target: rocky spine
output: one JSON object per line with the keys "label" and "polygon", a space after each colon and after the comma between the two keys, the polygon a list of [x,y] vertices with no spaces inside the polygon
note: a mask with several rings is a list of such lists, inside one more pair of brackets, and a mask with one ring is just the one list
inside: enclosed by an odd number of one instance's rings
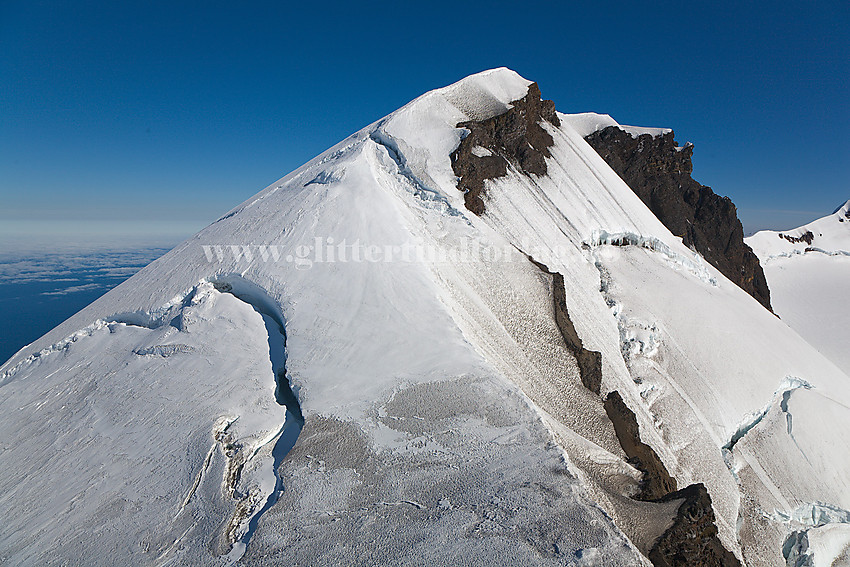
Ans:
{"label": "rocky spine", "polygon": [[505,176],[511,167],[524,174],[542,176],[547,173],[545,158],[550,156],[549,148],[555,143],[550,134],[539,124],[543,120],[555,126],[561,126],[552,100],[542,100],[540,89],[536,83],[531,83],[525,97],[511,102],[511,108],[504,113],[482,121],[459,122],[458,127],[469,131],[451,157],[453,171],[459,178],[458,189],[464,192],[466,208],[478,216],[485,211],[483,196],[485,180]]}
{"label": "rocky spine", "polygon": [[700,184],[691,177],[693,145],[677,146],[673,131],[656,137],[646,134],[635,137],[616,126],[610,126],[586,136],[586,140],[641,199],[673,234],[682,237],[684,243],[698,252],[728,278],[752,296],[771,311],[770,294],[764,272],[754,252],[743,240],[744,234],[735,206],[729,198],[717,195],[708,187]]}

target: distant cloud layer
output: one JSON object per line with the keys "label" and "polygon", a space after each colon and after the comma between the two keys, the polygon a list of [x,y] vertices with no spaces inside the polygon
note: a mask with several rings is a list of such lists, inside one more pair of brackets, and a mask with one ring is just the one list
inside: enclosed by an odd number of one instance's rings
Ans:
{"label": "distant cloud layer", "polygon": [[55,291],[46,292],[42,292],[41,295],[51,296],[66,295],[72,293],[91,290],[96,289],[103,287],[99,284],[95,283],[86,284],[75,286],[73,286]]}
{"label": "distant cloud layer", "polygon": [[0,336],[0,364],[19,349],[39,337],[89,303],[119,284],[158,257],[168,251],[167,247],[129,248],[97,248],[88,250],[78,249],[48,252],[0,250],[0,329],[5,330]]}
{"label": "distant cloud layer", "polygon": [[[35,254],[29,252],[7,252],[0,254],[0,285],[14,283],[19,284],[43,282],[55,284],[67,293],[84,289],[91,289],[86,282],[109,279],[126,278],[166,252],[169,248],[145,248],[147,249],[103,250],[80,252]],[[43,295],[55,293],[51,291]]]}

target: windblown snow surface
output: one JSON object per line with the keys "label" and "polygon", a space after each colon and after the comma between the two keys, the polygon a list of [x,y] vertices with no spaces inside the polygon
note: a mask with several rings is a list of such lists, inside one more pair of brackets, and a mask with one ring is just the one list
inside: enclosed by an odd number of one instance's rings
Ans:
{"label": "windblown snow surface", "polygon": [[628,463],[599,397],[583,387],[577,365],[554,322],[550,279],[526,255],[563,274],[570,315],[586,348],[603,353],[603,393],[616,389],[637,416],[643,441],[654,448],[681,486],[702,481],[710,491],[722,543],[750,565],[780,565],[846,555],[850,459],[850,389],[847,375],[669,232],[581,137],[580,117],[561,115],[562,127],[544,126],[554,139],[546,177],[509,173],[487,183],[483,217],[466,212],[449,159],[465,132],[455,124],[501,114],[531,83],[506,68],[481,73],[425,95],[352,136],[253,197],[25,349],[0,368],[0,514],[0,562],[7,564],[273,565],[282,564],[541,564],[642,565],[653,542],[670,524],[677,507],[632,501],[641,474]]}
{"label": "windblown snow surface", "polygon": [[[850,322],[843,308],[847,300],[847,293],[850,288],[850,201],[847,201],[832,214],[790,231],[761,231],[746,240],[758,255],[767,277],[776,313],[806,340],[850,375]],[[800,238],[811,233],[811,242]]]}
{"label": "windblown snow surface", "polygon": [[645,134],[655,137],[670,133],[673,130],[668,128],[644,127],[621,125],[614,120],[610,115],[589,112],[569,115],[569,123],[573,130],[584,138],[596,131],[604,129],[612,126],[620,129],[628,133],[634,138],[638,137]]}

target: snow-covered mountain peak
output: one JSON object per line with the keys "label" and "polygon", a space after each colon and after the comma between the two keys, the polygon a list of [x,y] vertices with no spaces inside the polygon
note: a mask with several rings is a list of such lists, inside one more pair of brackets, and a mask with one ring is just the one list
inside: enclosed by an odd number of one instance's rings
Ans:
{"label": "snow-covered mountain peak", "polygon": [[[850,510],[850,470],[830,433],[850,426],[847,376],[666,228],[583,137],[587,124],[610,125],[610,117],[558,114],[533,83],[501,67],[430,92],[356,133],[246,201],[22,351],[0,369],[0,430],[11,433],[0,449],[0,554],[13,563],[166,564],[370,563],[469,563],[642,565],[681,552],[696,563],[772,565],[782,560],[795,510],[815,501]],[[465,182],[475,186],[481,202],[471,209]],[[666,136],[667,130],[634,129],[633,135]]]}
{"label": "snow-covered mountain peak", "polygon": [[794,229],[783,231],[763,230],[748,238],[747,242],[764,262],[769,262],[772,258],[806,253],[837,254],[850,255],[850,199],[840,206],[831,214]]}
{"label": "snow-covered mountain peak", "polygon": [[773,295],[775,311],[785,322],[850,375],[850,337],[846,320],[835,315],[847,300],[848,283],[850,279],[850,199],[832,213],[795,229],[784,231],[761,231],[745,240],[759,257]]}
{"label": "snow-covered mountain peak", "polygon": [[511,102],[524,97],[531,82],[510,69],[502,67],[488,70],[468,76],[448,86],[433,90],[412,102],[402,109],[417,106],[424,100],[434,97],[442,97],[457,107],[472,120],[483,120],[504,112],[509,106]]}

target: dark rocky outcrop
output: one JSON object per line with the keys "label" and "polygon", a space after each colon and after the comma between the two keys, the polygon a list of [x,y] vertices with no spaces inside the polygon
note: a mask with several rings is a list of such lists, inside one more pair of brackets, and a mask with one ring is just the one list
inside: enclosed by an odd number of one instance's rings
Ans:
{"label": "dark rocky outcrop", "polygon": [[550,271],[547,266],[529,257],[532,262],[543,271],[552,276],[554,312],[556,324],[568,348],[575,357],[578,365],[582,382],[587,389],[596,394],[600,394],[602,375],[602,357],[600,352],[586,349],[583,344],[570,318],[566,301],[566,294],[563,275],[559,273]]}
{"label": "dark rocky outcrop", "polygon": [[814,239],[814,234],[810,231],[808,231],[799,237],[793,237],[779,232],[779,237],[788,241],[792,243],[798,243],[805,242],[810,245]]}
{"label": "dark rocky outcrop", "polygon": [[635,137],[617,127],[611,126],[588,135],[585,139],[607,162],[673,234],[682,237],[684,243],[696,250],[722,273],[771,311],[770,295],[764,272],[754,252],[744,241],[743,227],[737,216],[736,207],[728,197],[721,197],[691,178],[693,145],[677,146],[672,132],[655,137],[646,134]]}
{"label": "dark rocky outcrop", "polygon": [[[658,140],[642,135],[630,151],[612,151],[607,158],[601,147],[606,143],[616,144],[603,136],[599,146],[593,145],[674,234],[680,234],[687,245],[694,247],[719,269],[769,308],[769,294],[762,270],[752,250],[743,243],[743,230],[731,200],[720,197],[691,179],[690,147],[677,149],[670,134]],[[641,440],[636,417],[616,390],[604,399],[603,404],[618,439],[631,464],[644,474],[635,499],[650,502],[666,502],[683,499],[673,523],[653,545],[648,556],[655,566],[736,566],[740,563],[719,541],[710,496],[701,483],[680,490],[654,449]],[[458,189],[464,192],[466,209],[480,216],[485,210],[483,195],[486,180],[505,176],[510,168],[527,175],[544,176],[547,172],[545,159],[554,140],[539,124],[544,121],[560,126],[553,102],[541,100],[539,87],[532,83],[526,96],[511,103],[511,110],[487,120],[464,122],[456,126],[470,131],[451,156],[453,171],[459,178]],[[586,349],[570,318],[563,275],[528,257],[537,267],[552,277],[554,319],[569,351],[575,356],[583,385],[597,395],[601,394],[602,353]],[[644,144],[655,145],[654,157],[636,146],[644,138]],[[665,144],[670,145],[670,155],[664,154]],[[631,183],[626,176],[631,174],[634,178]],[[675,182],[676,193],[669,188]],[[652,185],[664,186],[657,190]]]}
{"label": "dark rocky outcrop", "polygon": [[[452,170],[459,178],[458,189],[464,192],[466,209],[480,216],[484,211],[484,202],[481,197],[484,190],[484,180],[505,176],[509,165],[526,174],[541,176],[548,173],[544,157],[550,157],[549,149],[555,141],[540,125],[540,121],[546,121],[556,126],[560,125],[553,101],[541,99],[541,94],[537,83],[531,83],[526,96],[511,103],[512,107],[504,113],[482,121],[471,121],[459,123],[456,127],[468,129],[469,133],[451,155]],[[477,155],[472,151],[476,146],[486,149],[490,155]]]}
{"label": "dark rocky outcrop", "polygon": [[553,286],[555,317],[556,323],[566,343],[576,358],[579,367],[582,383],[587,389],[596,394],[600,393],[602,374],[602,358],[600,352],[586,349],[578,335],[568,313],[566,301],[566,296],[563,276],[559,273],[553,273]]}
{"label": "dark rocky outcrop", "polygon": [[[641,440],[639,428],[635,414],[625,403],[618,391],[611,391],[604,400],[604,408],[630,464],[643,473],[639,489],[633,499],[649,502],[666,502],[683,499],[672,524],[653,545],[648,557],[656,567],[689,566],[706,566],[731,567],[740,565],[736,557],[722,546],[718,536],[710,497],[703,484],[695,484],[677,491],[677,481],[670,474],[654,449]],[[602,354],[585,348],[570,318],[567,306],[563,274],[550,271],[548,267],[528,256],[529,260],[542,271],[552,276],[554,312],[555,321],[568,348],[574,355],[578,364],[583,385],[596,394],[600,394],[602,373]]]}
{"label": "dark rocky outcrop", "polygon": [[675,478],[671,477],[663,463],[653,449],[641,441],[635,414],[626,405],[617,391],[613,391],[605,398],[604,407],[614,427],[617,437],[631,464],[644,473],[640,489],[634,499],[655,502],[667,502],[683,499],[672,524],[657,540],[650,551],[649,558],[655,567],[722,567],[741,566],[736,557],[723,546],[719,539],[710,497],[704,485],[698,482],[678,491]]}
{"label": "dark rocky outcrop", "polygon": [[658,500],[677,490],[676,480],[670,476],[662,461],[651,447],[641,441],[638,424],[634,413],[627,406],[618,391],[611,391],[603,402],[606,412],[614,427],[618,439],[631,464],[643,474],[640,491],[633,497],[638,500],[651,501]]}
{"label": "dark rocky outcrop", "polygon": [[697,483],[667,495],[660,501],[685,500],[680,506],[673,524],[654,544],[648,556],[655,567],[729,567],[742,565],[733,553],[724,548],[717,536],[718,532],[709,494],[702,483]]}

